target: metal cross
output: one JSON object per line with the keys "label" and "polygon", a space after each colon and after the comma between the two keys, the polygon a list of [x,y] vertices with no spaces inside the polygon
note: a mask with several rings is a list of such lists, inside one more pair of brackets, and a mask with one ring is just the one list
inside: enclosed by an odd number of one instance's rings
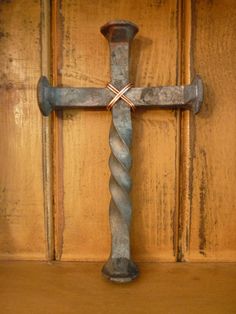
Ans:
{"label": "metal cross", "polygon": [[[109,166],[111,173],[109,185],[111,196],[110,206],[109,210],[110,214],[110,224],[112,240],[112,244],[110,256],[102,270],[103,274],[112,281],[123,282],[128,282],[135,278],[138,274],[137,266],[132,262],[130,251],[130,225],[132,209],[131,203],[129,195],[131,188],[131,178],[129,174],[131,166],[131,157],[130,150],[132,134],[131,112],[129,102],[137,107],[177,108],[190,109],[195,113],[199,111],[203,98],[203,90],[201,78],[197,75],[191,85],[179,86],[132,88],[125,93],[120,95],[112,108],[112,120],[109,137],[109,141],[111,152],[109,160]],[[59,110],[63,108],[92,107],[106,107],[120,90],[129,83],[129,64],[130,60],[129,56],[131,43],[135,35],[138,31],[138,27],[134,24],[128,21],[120,20],[122,21],[112,21],[101,27],[101,31],[108,41],[110,48],[111,81],[110,88],[63,88],[51,87],[46,77],[41,77],[38,84],[38,100],[40,109],[43,115],[48,116],[52,110]],[[109,89],[116,88],[116,92]]]}

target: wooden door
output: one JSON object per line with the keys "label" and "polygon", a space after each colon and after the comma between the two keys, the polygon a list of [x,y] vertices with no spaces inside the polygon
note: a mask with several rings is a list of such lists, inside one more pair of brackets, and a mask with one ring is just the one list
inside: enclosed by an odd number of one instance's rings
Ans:
{"label": "wooden door", "polygon": [[135,86],[149,86],[187,84],[197,72],[204,79],[205,99],[201,112],[195,117],[192,113],[175,110],[138,110],[132,115],[133,127],[132,167],[133,189],[131,196],[133,204],[132,241],[133,256],[136,261],[236,261],[235,210],[236,202],[234,188],[236,182],[235,125],[236,112],[233,99],[236,95],[234,84],[235,72],[233,57],[235,53],[234,18],[233,12],[236,8],[233,0],[215,1],[164,0],[126,1],[55,1],[21,1],[1,1],[0,47],[1,51],[0,70],[1,76],[0,125],[2,137],[0,144],[1,175],[0,180],[0,259],[46,259],[90,261],[104,261],[109,255],[110,240],[108,216],[109,192],[108,187],[109,171],[107,163],[109,154],[108,137],[111,117],[109,112],[89,110],[66,110],[53,114],[51,118],[42,118],[37,107],[36,92],[37,81],[41,74],[49,76],[54,85],[68,86],[103,87],[110,80],[108,44],[99,31],[101,25],[112,19],[128,19],[137,24],[140,29],[132,48],[131,78]]}

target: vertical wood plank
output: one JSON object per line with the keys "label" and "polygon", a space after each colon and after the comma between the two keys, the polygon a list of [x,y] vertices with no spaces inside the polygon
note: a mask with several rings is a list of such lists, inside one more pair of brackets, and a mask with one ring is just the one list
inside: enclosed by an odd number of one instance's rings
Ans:
{"label": "vertical wood plank", "polygon": [[[62,76],[62,85],[67,86],[105,86],[109,79],[109,53],[107,43],[99,31],[100,26],[112,19],[128,19],[139,25],[140,31],[133,45],[132,54],[132,80],[136,86],[150,86],[170,84],[176,84],[177,48],[176,1],[170,1],[110,1],[102,0],[96,3],[92,1],[67,1],[62,1],[63,37],[63,55],[60,72]],[[109,253],[110,239],[108,219],[108,207],[110,198],[108,188],[109,172],[107,163],[109,155],[108,136],[110,124],[110,113],[101,111],[77,110],[65,110],[63,116],[64,182],[64,227],[61,231],[62,240],[56,249],[61,252],[63,260],[105,260]],[[171,261],[175,260],[175,239],[177,219],[176,206],[176,188],[178,179],[176,178],[177,156],[176,138],[177,134],[177,124],[176,113],[171,111],[151,110],[141,110],[133,115],[133,168],[132,172],[133,182],[133,190],[132,194],[133,208],[132,242],[133,254],[136,260],[148,261],[165,260]]]}
{"label": "vertical wood plank", "polygon": [[[53,182],[52,159],[52,144],[53,142],[51,128],[52,130],[51,116],[47,117],[42,117],[42,133],[43,167],[43,180],[44,202],[44,212],[45,230],[47,246],[47,260],[54,260],[54,223],[53,200]],[[48,0],[41,0],[41,43],[41,74],[49,78],[50,78],[51,58],[51,46],[50,42],[51,30],[51,11],[50,4]]]}
{"label": "vertical wood plank", "polygon": [[[178,230],[178,237],[177,260],[180,261],[185,261],[189,250],[190,230],[191,212],[190,210],[191,204],[190,200],[191,188],[190,182],[192,177],[193,149],[193,137],[192,126],[194,122],[194,117],[191,111],[179,111],[179,180],[179,188],[178,192],[179,196],[178,203],[179,201]],[[178,80],[179,84],[190,84],[193,78],[192,67],[192,11],[192,1],[184,0],[180,0],[178,3],[178,45],[179,43],[178,52],[178,59],[179,63],[178,70]]]}
{"label": "vertical wood plank", "polygon": [[[52,142],[53,150],[53,165],[52,169],[53,173],[53,187],[54,221],[54,228],[55,256],[56,260],[61,258],[63,242],[64,220],[64,167],[63,165],[64,161],[63,156],[64,152],[63,143],[63,115],[62,111],[52,112],[52,122],[53,144]],[[62,44],[63,34],[63,19],[61,9],[61,5],[62,5],[60,0],[51,0],[51,28],[52,70],[52,82],[53,86],[61,86],[62,72],[61,73],[62,66],[62,54],[63,48]]]}
{"label": "vertical wood plank", "polygon": [[235,62],[236,44],[235,35],[236,19],[235,21],[236,9],[235,1],[206,1],[200,0],[195,2],[194,11],[194,40],[193,44],[194,54],[194,68],[203,78],[205,85],[205,98],[203,107],[195,121],[195,140],[191,204],[191,233],[189,253],[189,261],[236,261],[236,256],[236,195],[235,191],[236,181],[236,147],[235,143],[236,125],[236,110],[235,101],[236,97],[235,78],[236,69]]}
{"label": "vertical wood plank", "polygon": [[42,118],[37,106],[36,91],[36,86],[40,73],[40,1],[32,1],[23,0],[19,1],[1,1],[0,6],[1,13],[0,34],[0,49],[1,53],[0,64],[0,79],[1,83],[0,90],[1,94],[0,101],[0,132],[1,136],[0,147],[0,162],[1,166],[0,187],[0,259],[45,259],[44,209],[42,167]]}

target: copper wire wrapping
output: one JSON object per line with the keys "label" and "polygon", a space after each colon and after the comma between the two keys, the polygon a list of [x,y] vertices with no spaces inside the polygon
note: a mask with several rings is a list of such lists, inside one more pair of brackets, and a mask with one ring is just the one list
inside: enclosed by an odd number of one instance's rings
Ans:
{"label": "copper wire wrapping", "polygon": [[135,110],[135,106],[131,100],[124,95],[133,85],[132,83],[129,83],[123,87],[120,91],[116,88],[110,83],[108,83],[106,87],[116,95],[109,103],[106,108],[108,109],[106,110],[111,110],[112,108],[115,104],[120,98],[126,102],[130,107],[132,110],[133,111]]}

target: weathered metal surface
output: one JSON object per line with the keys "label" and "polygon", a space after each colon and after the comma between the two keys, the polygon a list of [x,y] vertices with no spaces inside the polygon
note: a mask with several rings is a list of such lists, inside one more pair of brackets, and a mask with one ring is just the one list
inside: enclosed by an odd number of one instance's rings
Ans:
{"label": "weathered metal surface", "polygon": [[[157,108],[167,109],[173,107],[187,109],[192,109],[194,113],[197,113],[200,109],[203,97],[203,92],[202,81],[200,77],[196,76],[191,85],[171,86],[149,87],[145,88],[137,87],[130,89],[125,95],[134,103],[136,107],[151,107],[155,106]],[[63,88],[51,87],[46,77],[41,77],[41,78],[38,84],[38,94],[39,104],[41,111],[45,116],[49,115],[52,110],[58,110],[66,107],[77,108],[75,107],[93,108],[102,107],[104,109],[114,96],[114,95],[110,90],[103,88]]]}
{"label": "weathered metal surface", "polygon": [[[131,189],[131,178],[129,172],[132,164],[130,150],[132,135],[132,128],[130,106],[121,99],[119,99],[112,108],[112,120],[109,137],[109,141],[111,152],[109,163],[111,174],[109,185],[111,195],[110,208],[110,223],[112,239],[111,253],[109,258],[102,271],[105,276],[114,281],[123,282],[130,281],[136,277],[138,273],[138,269],[131,259],[130,248],[130,225],[132,210],[129,194]],[[124,94],[136,107],[175,108],[191,109],[195,113],[199,112],[203,99],[203,87],[201,78],[197,75],[191,85],[138,88],[132,88]],[[57,110],[65,107],[78,108],[76,107],[93,108],[106,107],[114,97],[114,93],[106,88],[65,88],[51,87],[46,77],[41,77],[38,84],[38,101],[40,109],[43,115],[48,116],[52,110]],[[107,39],[109,43],[111,56],[111,83],[119,92],[129,81],[129,56],[131,41],[139,29],[136,25],[127,21],[112,21],[102,27],[101,32]]]}
{"label": "weathered metal surface", "polygon": [[[110,216],[110,225],[112,237],[112,242],[111,253],[108,261],[103,268],[103,274],[113,281],[125,282],[130,281],[137,276],[138,272],[136,265],[132,261],[130,251],[130,226],[132,210],[131,201],[129,195],[131,188],[131,178],[129,173],[132,161],[131,160],[130,148],[132,139],[132,130],[131,113],[130,108],[123,100],[119,100],[112,109],[112,120],[109,137],[109,142],[111,150],[111,154],[109,160],[109,166],[111,173],[109,186],[111,195],[110,208],[109,206]],[[115,21],[107,24],[101,28],[101,31],[108,41],[110,48],[111,84],[119,90],[129,82],[129,62],[130,44],[138,29],[136,25],[122,21],[117,22]]]}

